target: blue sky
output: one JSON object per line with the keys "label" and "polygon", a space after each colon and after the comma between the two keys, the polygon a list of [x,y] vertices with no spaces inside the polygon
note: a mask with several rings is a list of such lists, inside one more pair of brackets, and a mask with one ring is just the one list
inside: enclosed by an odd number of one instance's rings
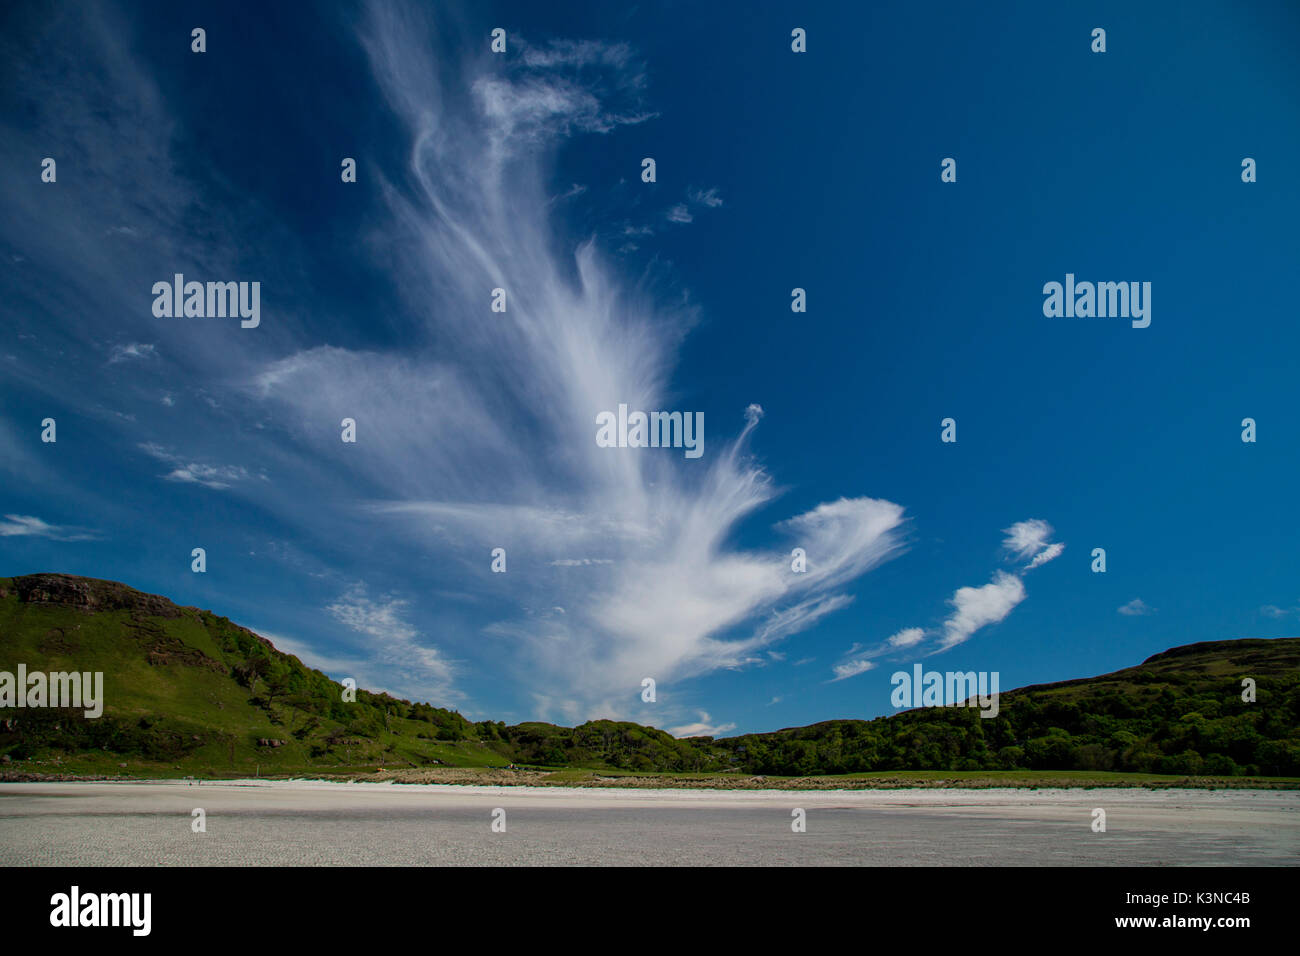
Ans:
{"label": "blue sky", "polygon": [[[1289,4],[914,5],[647,4],[617,11],[608,4],[323,5],[314,9],[181,5],[8,5],[0,32],[0,398],[0,574],[58,571],[115,579],[232,617],[335,677],[500,720],[621,717],[681,732],[742,732],[891,712],[889,674],[912,666],[1001,672],[1001,688],[1099,674],[1184,642],[1300,633],[1296,279],[1300,14]],[[154,317],[152,284],[179,272],[194,281],[260,281],[262,321]],[[634,409],[704,413],[704,451],[596,447],[595,416],[624,402]],[[1151,326],[1116,318],[1046,318],[1042,288],[1072,272],[1081,281],[1151,282]],[[340,441],[341,418],[357,419],[357,443]],[[357,159],[357,183],[340,182],[342,158]],[[493,28],[507,30],[507,53],[489,52]],[[791,313],[792,288],[807,290],[807,313]],[[943,418],[957,420],[957,443],[939,441]],[[657,702],[641,702],[641,678],[657,680]],[[193,27],[207,30],[207,52],[190,52]],[[1242,158],[1257,160],[1258,182],[1242,183]],[[193,547],[206,549],[207,573],[190,571]],[[944,157],[957,160],[957,182],[939,181]],[[45,417],[57,419],[57,443],[39,440]],[[807,30],[807,53],[790,51],[793,28]],[[45,156],[57,159],[57,182],[40,182]],[[507,312],[490,311],[494,287],[507,289]],[[1090,51],[1092,28],[1106,29],[1106,53]],[[490,571],[494,547],[507,549],[506,573]],[[808,571],[791,571],[792,548],[806,549]],[[656,159],[656,182],[641,181],[642,158]],[[1090,571],[1096,547],[1106,549],[1107,573]],[[1240,440],[1245,417],[1256,419],[1258,441]]]}

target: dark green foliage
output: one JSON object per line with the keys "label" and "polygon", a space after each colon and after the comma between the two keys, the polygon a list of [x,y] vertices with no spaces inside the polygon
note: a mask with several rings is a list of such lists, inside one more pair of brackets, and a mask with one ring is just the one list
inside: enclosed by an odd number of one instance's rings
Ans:
{"label": "dark green foliage", "polygon": [[[741,767],[750,772],[778,775],[888,770],[1105,770],[1173,774],[1300,776],[1300,639],[1213,642],[1177,648],[1155,656],[1139,667],[1096,678],[1027,688],[1002,694],[999,715],[987,720],[968,708],[925,708],[870,721],[831,721],[806,727],[716,741],[736,754]],[[1241,699],[1243,676],[1257,680],[1257,699],[1252,704]]]}

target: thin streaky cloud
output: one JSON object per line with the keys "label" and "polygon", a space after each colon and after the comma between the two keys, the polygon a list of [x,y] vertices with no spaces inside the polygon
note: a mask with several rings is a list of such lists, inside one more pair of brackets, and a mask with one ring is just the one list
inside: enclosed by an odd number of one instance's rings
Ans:
{"label": "thin streaky cloud", "polygon": [[111,350],[108,360],[108,364],[115,364],[134,359],[144,360],[156,356],[156,346],[148,343],[130,343],[115,345]]}
{"label": "thin streaky cloud", "polygon": [[698,721],[668,729],[669,733],[678,738],[705,736],[716,737],[735,729],[736,723],[714,723],[707,712],[700,711]]}
{"label": "thin streaky cloud", "polygon": [[85,541],[94,540],[99,536],[96,532],[83,528],[50,524],[36,516],[16,514],[6,514],[0,522],[0,537],[37,537],[60,541]]}

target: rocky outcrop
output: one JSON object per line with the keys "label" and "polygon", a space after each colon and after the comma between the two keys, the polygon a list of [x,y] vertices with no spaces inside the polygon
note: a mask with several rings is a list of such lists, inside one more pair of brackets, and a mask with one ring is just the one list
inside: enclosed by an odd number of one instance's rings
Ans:
{"label": "rocky outcrop", "polygon": [[42,573],[12,578],[13,589],[23,603],[65,606],[80,609],[87,612],[121,610],[129,610],[138,614],[174,618],[181,617],[184,610],[165,598],[140,592],[121,583],[54,573]]}

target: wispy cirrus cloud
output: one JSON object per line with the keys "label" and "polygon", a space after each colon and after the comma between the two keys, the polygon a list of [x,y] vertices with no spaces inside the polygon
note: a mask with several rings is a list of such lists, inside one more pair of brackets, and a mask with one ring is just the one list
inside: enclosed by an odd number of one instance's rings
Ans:
{"label": "wispy cirrus cloud", "polygon": [[112,346],[108,360],[108,364],[115,364],[134,359],[139,360],[153,358],[156,354],[156,345],[145,343],[129,343]]}
{"label": "wispy cirrus cloud", "polygon": [[686,201],[671,206],[665,214],[665,218],[671,223],[684,224],[694,221],[694,210],[717,208],[723,204],[723,200],[718,194],[718,189],[714,187],[707,190],[692,188],[688,190]]}
{"label": "wispy cirrus cloud", "polygon": [[1291,617],[1296,617],[1300,618],[1300,603],[1289,608],[1285,608],[1274,605],[1266,605],[1260,608],[1260,613],[1266,617],[1277,620],[1285,619]]}
{"label": "wispy cirrus cloud", "polygon": [[173,466],[171,471],[161,476],[166,480],[184,483],[198,484],[214,490],[224,490],[229,488],[235,483],[249,480],[251,476],[243,466],[213,465],[188,460],[154,443],[142,443],[139,447],[154,458],[167,464]]}
{"label": "wispy cirrus cloud", "polygon": [[832,666],[833,676],[829,682],[833,683],[853,677],[873,669],[876,665],[875,660],[881,657],[905,651],[921,643],[928,636],[924,628],[912,627],[897,632],[878,645],[868,648],[857,642],[844,654],[840,662]]}
{"label": "wispy cirrus cloud", "polygon": [[693,216],[685,204],[677,204],[670,208],[665,215],[669,222],[683,224],[693,222]]}
{"label": "wispy cirrus cloud", "polygon": [[[393,222],[414,241],[392,277],[413,305],[435,293],[444,306],[428,318],[439,352],[405,349],[402,355],[331,348],[302,350],[268,365],[252,382],[258,400],[302,423],[329,414],[387,423],[365,434],[366,453],[347,459],[375,491],[364,507],[373,515],[393,519],[392,532],[459,554],[448,567],[473,586],[521,609],[489,624],[487,633],[513,644],[520,676],[543,686],[533,693],[538,706],[572,718],[626,711],[644,675],[668,682],[753,662],[759,649],[808,627],[850,600],[840,589],[901,549],[902,507],[870,498],[842,498],[778,523],[773,532],[809,553],[808,573],[792,573],[786,550],[739,550],[725,543],[737,523],[776,496],[770,477],[744,450],[762,409],[746,408],[739,434],[709,428],[703,467],[642,450],[597,447],[594,416],[608,408],[666,408],[676,350],[696,318],[690,308],[658,305],[646,291],[626,284],[591,242],[567,250],[556,243],[542,167],[546,150],[575,132],[605,133],[652,115],[642,102],[644,78],[630,48],[596,43],[529,45],[518,63],[468,61],[458,82],[474,94],[465,99],[433,87],[428,26],[413,8],[370,6],[364,44],[381,88],[412,136],[407,175],[383,190]],[[509,572],[491,576],[482,557],[495,546],[508,550]],[[507,312],[491,314],[483,289],[507,289]],[[695,191],[694,201],[710,208],[721,203],[716,190]],[[528,614],[525,608],[563,606],[565,614]]]}
{"label": "wispy cirrus cloud", "polygon": [[455,687],[456,667],[437,647],[425,640],[418,629],[407,620],[408,601],[388,595],[372,598],[365,586],[357,584],[351,587],[324,609],[352,631],[366,639],[366,671],[377,672],[382,682],[393,684],[393,674],[402,674],[394,683],[404,695],[453,702],[463,696]]}
{"label": "wispy cirrus cloud", "polygon": [[83,541],[94,540],[99,536],[96,532],[83,528],[50,524],[35,516],[15,514],[6,514],[0,522],[0,537],[38,537],[61,541]]}
{"label": "wispy cirrus cloud", "polygon": [[[120,315],[120,352],[88,354],[80,395],[124,442],[165,465],[159,478],[222,492],[323,556],[375,585],[312,605],[358,642],[321,659],[369,665],[356,675],[423,699],[451,700],[476,664],[534,701],[537,716],[616,716],[629,712],[647,675],[667,686],[725,668],[759,666],[771,649],[850,605],[854,581],[904,550],[904,508],[848,488],[827,488],[824,505],[773,517],[742,547],[736,531],[779,496],[776,484],[748,447],[762,410],[738,396],[734,419],[707,421],[704,460],[595,445],[595,415],[625,402],[632,408],[671,409],[687,385],[675,377],[682,344],[699,317],[682,289],[651,276],[629,275],[596,240],[569,242],[559,216],[589,200],[582,188],[555,189],[556,152],[573,136],[606,136],[651,119],[646,70],[630,45],[593,40],[534,43],[512,30],[510,58],[438,32],[424,6],[384,2],[367,6],[360,18],[361,46],[379,92],[405,136],[405,164],[363,164],[374,201],[373,231],[349,249],[371,250],[375,289],[387,295],[383,336],[369,336],[373,315],[343,316],[312,290],[303,247],[275,212],[229,192],[229,179],[187,146],[186,115],[170,110],[168,78],[135,51],[132,23],[109,7],[64,8],[20,67],[41,134],[4,124],[0,151],[16,168],[58,141],[79,173],[76,209],[69,190],[22,191],[4,196],[4,234],[27,258],[63,272],[64,281],[29,282],[36,310],[62,314],[73,338],[103,343],[59,297],[63,287]],[[277,305],[255,335],[216,322],[158,321],[149,309],[149,284],[176,272],[261,279]],[[121,368],[163,355],[167,365],[126,409]],[[718,189],[689,188],[681,202],[690,215],[722,205]],[[695,712],[683,691],[660,718],[687,728]],[[31,361],[21,382],[34,393],[63,398]],[[495,546],[508,550],[509,572],[492,575],[487,557]],[[797,545],[808,552],[808,572],[792,572],[788,553]],[[357,421],[357,443],[339,442],[341,419]],[[506,289],[507,312],[491,313],[488,292]],[[351,562],[386,563],[391,581]],[[656,228],[629,222],[623,242]],[[68,54],[62,36],[82,37],[84,49]]]}
{"label": "wispy cirrus cloud", "polygon": [[700,205],[711,208],[715,208],[722,205],[723,201],[719,194],[718,188],[714,187],[707,190],[695,189],[688,190],[688,195],[690,200],[693,204]]}

